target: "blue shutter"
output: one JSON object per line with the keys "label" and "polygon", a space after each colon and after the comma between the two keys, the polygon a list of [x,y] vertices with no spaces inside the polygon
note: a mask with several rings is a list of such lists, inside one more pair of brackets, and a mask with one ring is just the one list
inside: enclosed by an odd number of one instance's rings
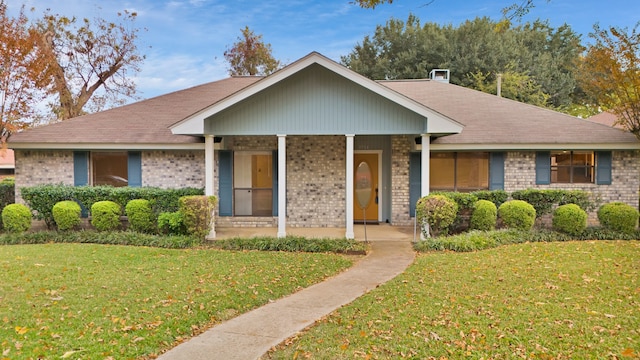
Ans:
{"label": "blue shutter", "polygon": [[278,153],[276,149],[272,153],[272,172],[273,176],[272,181],[272,216],[278,216],[278,166],[279,168],[278,159]]}
{"label": "blue shutter", "polygon": [[601,185],[610,185],[612,182],[612,151],[600,151],[596,153],[596,184]]}
{"label": "blue shutter", "polygon": [[142,165],[141,152],[128,152],[128,187],[142,187]]}
{"label": "blue shutter", "polygon": [[74,151],[74,186],[82,186],[90,184],[88,180],[89,173],[88,169],[89,163],[89,153],[85,151]]}
{"label": "blue shutter", "polygon": [[421,196],[421,153],[417,152],[412,152],[414,153],[410,153],[409,164],[409,190],[410,212],[410,217],[414,217],[415,213],[416,205]]}
{"label": "blue shutter", "polygon": [[218,192],[219,208],[219,216],[233,216],[233,210],[233,155],[232,151],[224,150],[220,150],[218,156],[219,162],[219,166],[218,170],[219,174],[219,188]]}
{"label": "blue shutter", "polygon": [[488,155],[490,156],[489,163],[490,168],[489,171],[489,190],[504,190],[504,152],[492,152]]}
{"label": "blue shutter", "polygon": [[545,152],[536,152],[536,185],[547,185],[551,183],[551,155],[549,151]]}

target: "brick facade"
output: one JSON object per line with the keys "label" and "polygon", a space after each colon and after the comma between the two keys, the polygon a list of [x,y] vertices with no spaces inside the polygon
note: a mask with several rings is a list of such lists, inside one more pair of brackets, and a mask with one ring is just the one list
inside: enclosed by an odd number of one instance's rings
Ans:
{"label": "brick facade", "polygon": [[142,186],[165,188],[179,188],[183,187],[204,188],[205,182],[205,158],[204,151],[188,150],[177,150],[173,151],[142,151]]}
{"label": "brick facade", "polygon": [[37,150],[15,150],[15,174],[16,202],[23,203],[20,193],[20,188],[48,184],[57,184],[74,185],[73,158],[73,151]]}
{"label": "brick facade", "polygon": [[409,203],[410,199],[409,188],[410,184],[409,179],[409,157],[411,149],[411,138],[406,136],[392,136],[391,140],[392,142],[391,167],[392,171],[391,184],[392,197],[391,206],[391,225],[409,225],[413,224],[413,220],[410,216],[410,210]]}

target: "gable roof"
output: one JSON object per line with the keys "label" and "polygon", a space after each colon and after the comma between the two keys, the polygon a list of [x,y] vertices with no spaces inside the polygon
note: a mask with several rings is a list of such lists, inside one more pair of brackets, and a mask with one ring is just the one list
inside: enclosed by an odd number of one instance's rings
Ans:
{"label": "gable roof", "polygon": [[492,149],[541,149],[545,148],[600,149],[640,149],[640,142],[630,133],[551,110],[515,101],[456,85],[430,80],[398,80],[396,81],[380,81],[380,83],[464,124],[464,130],[460,133],[436,138],[432,142],[436,148],[447,149],[481,148]]}
{"label": "gable roof", "polygon": [[429,133],[459,133],[463,127],[460,123],[437,112],[410,98],[377,83],[331,60],[316,52],[310,54],[238,92],[199,111],[172,126],[171,131],[176,134],[203,135],[206,119],[226,110],[237,104],[270,88],[315,65],[319,65],[340,76],[384,98],[418,114],[427,119],[427,127],[425,131]]}

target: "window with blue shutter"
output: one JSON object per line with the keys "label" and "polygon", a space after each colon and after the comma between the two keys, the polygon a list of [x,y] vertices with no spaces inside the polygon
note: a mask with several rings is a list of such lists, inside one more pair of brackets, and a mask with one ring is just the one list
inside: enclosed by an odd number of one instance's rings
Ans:
{"label": "window with blue shutter", "polygon": [[226,150],[220,150],[218,153],[218,158],[219,166],[218,170],[219,174],[219,187],[218,191],[219,207],[219,216],[233,216],[233,155],[232,151]]}
{"label": "window with blue shutter", "polygon": [[548,151],[546,152],[536,152],[536,165],[535,167],[536,171],[536,185],[547,185],[551,183],[551,155]]}
{"label": "window with blue shutter", "polygon": [[410,182],[409,187],[410,214],[410,218],[415,216],[416,203],[420,199],[421,195],[421,153],[415,152],[410,154],[409,181]]}
{"label": "window with blue shutter", "polygon": [[489,190],[504,190],[504,152],[491,152],[489,162],[490,162],[489,177]]}
{"label": "window with blue shutter", "polygon": [[74,151],[74,167],[73,171],[74,175],[74,186],[83,186],[89,184],[89,152],[83,151]]}
{"label": "window with blue shutter", "polygon": [[142,163],[141,152],[128,152],[128,160],[127,164],[128,170],[128,186],[133,187],[142,187]]}
{"label": "window with blue shutter", "polygon": [[596,162],[597,160],[596,169],[596,184],[601,185],[610,185],[612,182],[612,151],[600,151],[596,153]]}

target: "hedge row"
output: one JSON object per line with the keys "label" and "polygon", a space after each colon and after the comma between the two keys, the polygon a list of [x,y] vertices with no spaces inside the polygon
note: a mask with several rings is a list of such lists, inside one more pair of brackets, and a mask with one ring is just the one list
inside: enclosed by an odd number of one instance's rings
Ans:
{"label": "hedge row", "polygon": [[173,212],[179,210],[179,197],[194,195],[204,195],[203,189],[190,188],[178,189],[164,189],[149,187],[138,188],[128,187],[90,186],[44,185],[20,188],[22,198],[35,213],[35,219],[44,220],[48,228],[53,228],[54,222],[52,211],[54,205],[60,201],[69,200],[77,202],[81,207],[85,217],[95,202],[107,200],[115,202],[124,208],[130,200],[139,199],[145,199],[150,201],[153,211],[157,214],[164,212]]}
{"label": "hedge row", "polygon": [[91,230],[85,230],[83,231],[65,232],[47,231],[28,233],[10,233],[0,234],[0,245],[36,244],[57,243],[85,243],[119,245],[144,246],[167,248],[191,248],[202,244],[202,239],[194,236],[171,236],[153,235],[127,231],[103,232],[99,232]]}

